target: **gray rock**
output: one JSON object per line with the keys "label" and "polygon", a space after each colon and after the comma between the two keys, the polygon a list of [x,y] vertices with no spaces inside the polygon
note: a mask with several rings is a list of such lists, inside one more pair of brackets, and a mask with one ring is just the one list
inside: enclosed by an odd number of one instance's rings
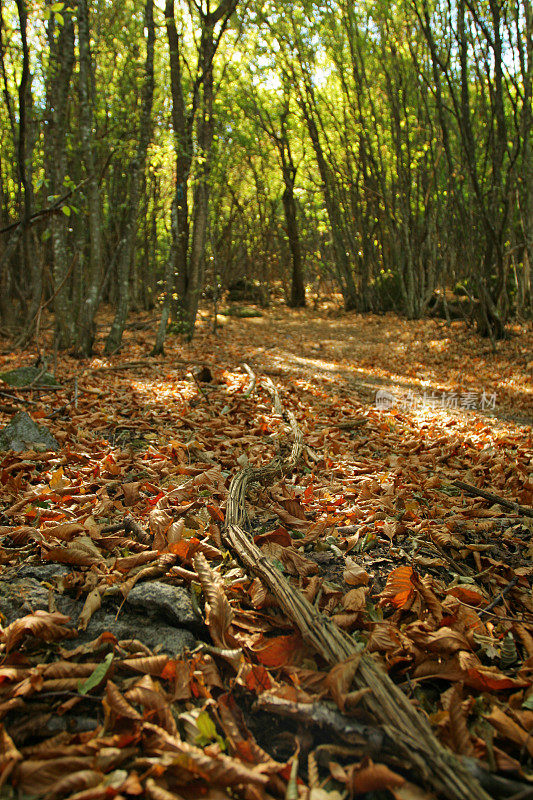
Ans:
{"label": "gray rock", "polygon": [[52,562],[44,564],[24,564],[16,568],[16,579],[27,578],[33,578],[39,581],[49,581],[54,578],[58,578],[69,574],[72,570],[62,564],[58,564]]}
{"label": "gray rock", "polygon": [[46,427],[37,424],[33,420],[26,412],[18,412],[11,420],[0,432],[0,450],[13,450],[17,452],[29,449],[38,450],[59,450],[59,444],[51,434]]}
{"label": "gray rock", "polygon": [[[186,648],[193,648],[197,640],[191,631],[162,622],[162,606],[154,607],[150,616],[124,604],[117,618],[118,600],[108,602],[93,615],[86,630],[79,632],[75,638],[64,643],[70,648],[91,641],[107,631],[111,632],[119,639],[138,639],[151,649],[174,657],[180,654]],[[48,611],[51,597],[56,610],[71,618],[70,626],[74,631],[84,603],[82,599],[78,600],[51,590],[32,577],[0,582],[0,613],[5,620],[6,625],[23,616],[39,610]],[[199,625],[190,608],[190,615],[187,620]],[[187,624],[185,610],[179,624]],[[165,591],[159,590],[159,596],[165,595]],[[183,598],[181,606],[185,609]],[[138,608],[145,611],[141,604]],[[168,590],[177,588],[168,586]]]}
{"label": "gray rock", "polygon": [[172,624],[198,627],[199,621],[194,612],[189,593],[181,587],[174,586],[158,581],[148,581],[137,583],[129,593],[127,597],[127,603],[135,609],[139,610],[151,618],[157,617],[165,619]]}
{"label": "gray rock", "polygon": [[34,382],[36,386],[42,385],[51,386],[58,386],[60,385],[52,374],[45,371],[43,372],[41,367],[31,366],[27,366],[14,369],[6,372],[0,373],[0,379],[12,387],[24,387],[30,385]]}

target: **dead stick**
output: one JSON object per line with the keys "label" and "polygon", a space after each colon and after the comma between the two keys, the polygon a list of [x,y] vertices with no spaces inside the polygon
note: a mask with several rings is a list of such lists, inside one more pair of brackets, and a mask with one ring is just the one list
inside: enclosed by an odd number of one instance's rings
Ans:
{"label": "dead stick", "polygon": [[516,512],[523,516],[533,517],[533,508],[527,506],[523,506],[514,501],[508,500],[492,492],[481,489],[459,480],[454,480],[454,485],[466,492],[474,496],[478,496]]}
{"label": "dead stick", "polygon": [[16,397],[16,396],[0,390],[0,395],[20,403],[28,404],[33,405],[40,405],[37,402],[29,399],[25,399]]}
{"label": "dead stick", "polygon": [[[264,468],[247,467],[232,479],[228,497],[225,525],[222,534],[224,542],[246,569],[261,579],[276,598],[281,609],[300,631],[304,640],[331,666],[355,656],[361,659],[353,682],[357,688],[370,688],[371,692],[362,701],[390,740],[394,742],[398,753],[409,763],[420,780],[450,800],[489,800],[489,796],[456,755],[444,748],[435,737],[426,718],[415,710],[412,704],[370,655],[361,655],[353,638],[339,628],[330,618],[320,614],[301,592],[292,585],[272,564],[249,538],[241,526],[246,517],[245,504],[247,487],[254,482],[267,482],[295,468],[302,451],[304,439],[293,415],[287,414],[295,439],[289,459],[285,462],[276,459]],[[284,413],[273,383],[269,382],[269,388],[274,397],[275,411]]]}
{"label": "dead stick", "polygon": [[249,365],[243,362],[242,366],[248,375],[250,379],[250,383],[243,395],[245,397],[249,397],[253,392],[255,388],[256,384],[256,376],[252,369],[249,366]]}
{"label": "dead stick", "polygon": [[484,608],[479,611],[479,617],[483,614],[488,613],[497,605],[502,602],[506,594],[517,584],[518,580],[518,576],[515,576],[503,589],[493,601],[488,605]]}

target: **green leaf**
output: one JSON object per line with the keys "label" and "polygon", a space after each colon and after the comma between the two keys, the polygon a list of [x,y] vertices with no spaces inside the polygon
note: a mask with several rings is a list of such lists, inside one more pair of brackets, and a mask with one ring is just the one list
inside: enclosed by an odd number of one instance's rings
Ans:
{"label": "green leaf", "polygon": [[217,734],[216,727],[213,721],[207,711],[201,712],[197,718],[196,723],[198,730],[199,736],[209,741],[214,740]]}
{"label": "green leaf", "polygon": [[58,12],[54,12],[55,19],[58,24],[62,26],[64,25],[64,18],[62,14]]}
{"label": "green leaf", "polygon": [[84,681],[80,681],[78,684],[78,690],[80,694],[84,695],[100,684],[106,675],[110,667],[113,660],[113,653],[108,653],[102,663],[98,665],[88,678]]}
{"label": "green leaf", "polygon": [[70,217],[71,213],[71,210],[69,206],[65,205],[63,206],[62,207],[62,211],[65,216]]}
{"label": "green leaf", "polygon": [[51,11],[55,13],[60,12],[64,7],[64,3],[62,2],[58,2],[53,4],[50,8]]}
{"label": "green leaf", "polygon": [[531,694],[522,704],[522,708],[528,710],[533,710],[533,694]]}

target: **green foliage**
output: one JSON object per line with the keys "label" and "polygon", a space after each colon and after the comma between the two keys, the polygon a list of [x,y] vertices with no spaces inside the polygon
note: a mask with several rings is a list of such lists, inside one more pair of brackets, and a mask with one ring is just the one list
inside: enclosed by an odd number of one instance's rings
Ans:
{"label": "green foliage", "polygon": [[[531,159],[531,75],[526,68],[526,19],[517,0],[504,4],[466,3],[463,42],[457,25],[460,4],[438,0],[431,3],[377,0],[361,3],[269,0],[238,6],[222,38],[214,66],[213,147],[207,156],[199,145],[197,125],[193,125],[190,146],[193,156],[186,199],[189,206],[189,253],[193,238],[193,208],[203,170],[208,169],[209,215],[206,247],[224,289],[243,277],[290,293],[290,252],[284,212],[284,162],[290,145],[300,247],[308,284],[321,292],[344,287],[338,266],[339,252],[344,253],[352,271],[361,309],[399,310],[415,317],[440,282],[462,285],[479,301],[481,276],[494,306],[504,318],[511,307],[532,308],[526,268],[525,242],[530,240],[529,220]],[[87,219],[90,192],[80,129],[82,116],[78,45],[68,86],[68,117],[61,147],[52,148],[64,54],[59,47],[70,24],[77,26],[78,6],[39,0],[28,6],[29,67],[27,163],[33,210],[39,211],[71,191],[57,215],[39,217],[33,227],[31,262],[53,270],[57,255],[54,225],[64,231],[65,263],[80,259],[65,282],[64,293],[77,305],[73,317],[83,308],[85,285],[76,272],[85,268],[92,246]],[[93,125],[92,149],[101,212],[103,300],[115,303],[119,293],[115,263],[132,197],[131,162],[136,152],[146,50],[143,0],[107,4],[92,0],[89,6],[92,75],[90,97]],[[173,134],[169,50],[162,9],[156,4],[155,88],[151,132],[131,278],[135,306],[153,307],[171,243],[170,209],[175,187],[176,158],[188,149]],[[16,4],[3,4],[2,19],[4,88],[0,98],[1,224],[14,225],[26,213],[18,163],[22,42]],[[194,5],[175,4],[182,62],[181,89],[187,115],[204,103],[202,80],[195,79],[202,22]],[[38,282],[18,250],[6,266],[11,303],[24,319],[24,306]],[[56,159],[62,159],[65,179],[54,186],[50,176]],[[494,51],[496,33],[506,56],[499,66]],[[190,336],[188,326],[174,324],[170,330]],[[211,281],[211,264],[206,258],[205,275]],[[467,63],[462,73],[461,47]]]}

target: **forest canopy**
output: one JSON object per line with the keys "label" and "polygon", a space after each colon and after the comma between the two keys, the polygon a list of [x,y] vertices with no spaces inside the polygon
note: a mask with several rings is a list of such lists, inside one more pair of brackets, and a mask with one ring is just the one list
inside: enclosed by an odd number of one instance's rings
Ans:
{"label": "forest canopy", "polygon": [[139,309],[156,311],[152,351],[161,352],[169,329],[192,336],[201,298],[218,299],[231,287],[243,287],[258,302],[267,303],[271,292],[282,292],[288,304],[298,308],[323,291],[341,294],[345,310],[399,313],[414,319],[433,311],[449,317],[458,310],[494,341],[513,317],[527,318],[532,312],[533,210],[532,128],[533,21],[531,0],[327,0],[323,2],[172,0],[73,0],[0,0],[0,325],[21,344],[31,340],[44,312],[54,311],[55,345],[88,357],[93,350],[96,312],[106,303],[115,315],[105,346],[108,354],[118,350],[129,313]]}

